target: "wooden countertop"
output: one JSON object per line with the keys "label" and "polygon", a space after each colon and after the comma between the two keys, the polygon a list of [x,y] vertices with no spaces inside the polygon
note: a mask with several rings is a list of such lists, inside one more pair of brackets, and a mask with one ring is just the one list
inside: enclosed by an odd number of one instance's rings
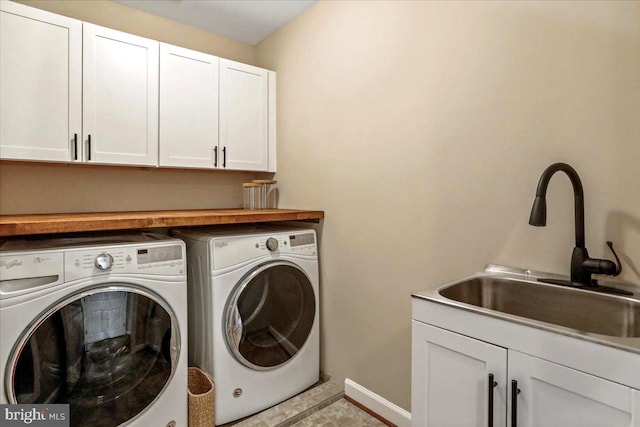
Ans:
{"label": "wooden countertop", "polygon": [[191,226],[248,223],[282,221],[307,220],[315,221],[324,218],[324,211],[281,209],[247,210],[241,209],[214,209],[212,210],[178,210],[84,213],[40,214],[18,215],[0,215],[0,236],[9,236],[94,231]]}

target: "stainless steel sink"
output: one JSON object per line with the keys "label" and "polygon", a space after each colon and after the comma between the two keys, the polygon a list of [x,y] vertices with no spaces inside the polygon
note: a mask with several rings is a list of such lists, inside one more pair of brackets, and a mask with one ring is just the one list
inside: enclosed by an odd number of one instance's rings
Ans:
{"label": "stainless steel sink", "polygon": [[507,277],[489,276],[473,277],[441,287],[436,291],[439,295],[447,299],[485,309],[573,329],[578,331],[614,337],[629,338],[640,337],[640,301],[635,299],[567,288],[559,286]]}

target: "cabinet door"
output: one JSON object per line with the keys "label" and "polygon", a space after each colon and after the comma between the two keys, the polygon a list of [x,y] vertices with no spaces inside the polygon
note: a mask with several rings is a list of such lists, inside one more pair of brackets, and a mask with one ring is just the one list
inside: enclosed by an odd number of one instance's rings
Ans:
{"label": "cabinet door", "polygon": [[[578,371],[540,359],[514,351],[509,351],[509,378],[517,381],[517,387],[520,391],[516,399],[517,427],[591,427],[640,427],[640,398],[637,390]],[[509,419],[513,417],[514,405],[509,403]],[[513,394],[512,385],[509,392]]]}
{"label": "cabinet door", "polygon": [[83,139],[87,149],[85,160],[90,162],[116,164],[147,165],[157,165],[158,141],[158,59],[159,42],[86,23],[83,23],[83,119],[84,135]]}
{"label": "cabinet door", "polygon": [[220,147],[223,152],[222,159],[222,166],[228,169],[268,171],[268,146],[269,142],[268,125],[268,70],[220,58]]}
{"label": "cabinet door", "polygon": [[218,72],[219,58],[210,55],[162,43],[160,47],[160,107],[159,162],[160,166],[212,168],[217,167],[218,161]]}
{"label": "cabinet door", "polygon": [[7,159],[62,161],[72,161],[76,154],[74,148],[75,136],[81,139],[82,22],[8,1],[0,1],[0,158]]}
{"label": "cabinet door", "polygon": [[[507,351],[500,347],[424,324],[414,320],[412,324],[412,426],[417,427],[458,427],[487,426],[504,427],[506,419],[506,387]],[[489,381],[489,374],[497,384],[494,388]]]}

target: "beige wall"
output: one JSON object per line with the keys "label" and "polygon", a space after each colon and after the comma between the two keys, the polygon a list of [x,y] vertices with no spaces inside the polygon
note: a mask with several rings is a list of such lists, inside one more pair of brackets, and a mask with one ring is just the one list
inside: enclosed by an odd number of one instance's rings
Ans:
{"label": "beige wall", "polygon": [[326,210],[321,249],[322,335],[322,366],[336,381],[348,377],[405,408],[410,410],[410,293],[481,270],[489,262],[567,273],[573,241],[573,197],[567,176],[555,176],[548,191],[548,228],[534,228],[527,224],[537,181],[544,168],[555,161],[567,161],[579,171],[585,188],[587,246],[594,257],[609,257],[604,240],[613,240],[625,259],[625,278],[640,283],[640,73],[640,2],[491,2],[321,1],[257,47],[257,63],[278,72],[278,179],[283,204]]}
{"label": "beige wall", "polygon": [[0,163],[0,214],[96,212],[151,210],[238,208],[242,207],[242,183],[266,176],[259,173],[220,171],[208,171],[76,165],[15,163]]}
{"label": "beige wall", "polygon": [[[254,173],[196,171],[190,170],[166,170],[118,167],[102,167],[82,165],[56,165],[2,162],[0,166],[0,214],[109,211],[242,207],[242,182],[258,178],[264,178],[266,174]],[[24,4],[85,21],[168,43],[255,65],[255,48],[251,46],[109,1],[99,0],[84,1],[70,0],[20,0]]]}

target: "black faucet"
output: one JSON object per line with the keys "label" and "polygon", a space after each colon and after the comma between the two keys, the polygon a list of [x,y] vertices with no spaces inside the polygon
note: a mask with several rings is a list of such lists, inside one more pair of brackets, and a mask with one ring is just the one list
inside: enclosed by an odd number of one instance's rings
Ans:
{"label": "black faucet", "polygon": [[556,172],[561,171],[565,173],[571,181],[574,193],[575,219],[575,245],[571,259],[570,282],[548,279],[541,279],[541,281],[569,286],[577,287],[605,292],[628,294],[627,292],[616,289],[598,285],[596,281],[592,279],[591,274],[600,274],[618,276],[621,271],[621,264],[611,242],[606,242],[616,258],[617,264],[609,260],[590,258],[585,245],[584,200],[582,183],[576,171],[570,165],[563,163],[554,163],[545,170],[539,180],[534,201],[530,215],[529,224],[536,226],[546,226],[546,194],[548,185],[551,178]]}

